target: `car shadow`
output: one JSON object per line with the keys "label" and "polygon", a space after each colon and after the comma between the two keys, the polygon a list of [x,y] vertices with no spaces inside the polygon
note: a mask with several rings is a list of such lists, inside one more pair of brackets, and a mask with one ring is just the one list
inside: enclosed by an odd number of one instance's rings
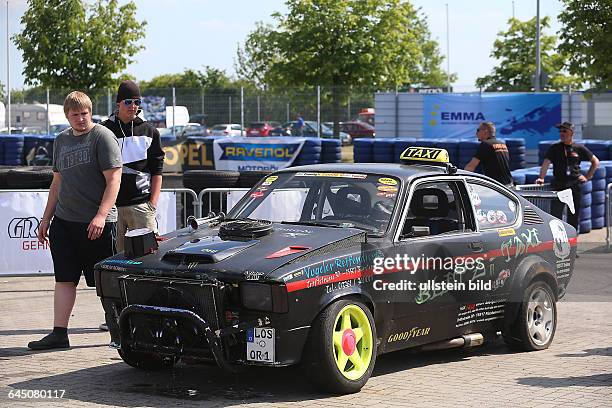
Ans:
{"label": "car shadow", "polygon": [[[38,334],[43,335],[50,333],[50,328],[45,328],[43,329],[28,329],[6,330],[0,330],[0,336],[30,335]],[[81,327],[75,328],[71,327],[67,330],[69,335],[76,334],[101,333],[103,332],[97,327]]]}
{"label": "car shadow", "polygon": [[[65,397],[74,400],[124,407],[137,406],[166,407],[180,400],[182,405],[191,402],[200,405],[227,406],[253,402],[262,403],[299,402],[326,397],[330,395],[319,393],[310,383],[299,366],[283,367],[274,369],[257,367],[249,368],[238,374],[226,373],[214,365],[192,365],[180,364],[174,369],[159,371],[145,371],[132,368],[121,361],[119,357],[113,357],[111,363],[98,366],[10,384],[14,389],[66,389]],[[471,349],[458,349],[417,353],[406,351],[401,351],[383,355],[377,361],[373,376],[381,376],[413,368],[466,360],[476,355],[506,354],[510,352],[500,340],[485,346]]]}
{"label": "car shadow", "polygon": [[593,387],[612,386],[612,373],[607,373],[605,374],[596,374],[584,376],[556,377],[529,377],[519,378],[517,381],[518,384],[544,388],[563,388],[575,386],[578,387]]}
{"label": "car shadow", "polygon": [[108,347],[108,343],[104,343],[102,344],[85,345],[77,346],[71,346],[70,348],[64,349],[37,350],[31,350],[26,347],[20,347],[0,348],[0,359],[7,359],[11,357],[18,357],[30,355],[48,353],[52,352],[56,352],[68,351],[74,349],[80,349],[102,347]]}

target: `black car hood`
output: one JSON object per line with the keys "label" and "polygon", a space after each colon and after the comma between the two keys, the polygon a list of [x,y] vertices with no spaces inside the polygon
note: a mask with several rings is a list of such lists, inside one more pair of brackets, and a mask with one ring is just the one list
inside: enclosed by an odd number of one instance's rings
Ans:
{"label": "black car hood", "polygon": [[113,265],[113,269],[117,270],[117,266],[124,265],[130,272],[143,271],[148,274],[166,276],[189,277],[200,275],[206,271],[206,277],[236,280],[260,278],[266,276],[272,279],[279,278],[272,272],[286,265],[305,262],[310,258],[323,255],[366,242],[366,233],[362,230],[351,228],[339,228],[297,225],[274,223],[271,232],[267,235],[255,238],[235,238],[219,237],[219,227],[199,230],[191,233],[186,229],[171,239],[162,242],[156,252],[143,257],[127,260],[122,254],[101,262],[102,268],[106,265]]}

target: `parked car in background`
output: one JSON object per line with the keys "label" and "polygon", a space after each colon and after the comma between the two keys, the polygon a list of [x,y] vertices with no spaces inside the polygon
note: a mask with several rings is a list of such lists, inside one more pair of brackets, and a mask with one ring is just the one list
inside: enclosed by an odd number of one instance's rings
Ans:
{"label": "parked car in background", "polygon": [[352,139],[361,138],[371,138],[375,137],[375,128],[368,123],[360,121],[351,121],[347,122],[339,122],[340,131],[347,133],[351,136]]}
{"label": "parked car in background", "polygon": [[244,135],[244,130],[240,124],[220,124],[213,126],[210,130],[210,134],[213,136],[239,136]]}
{"label": "parked car in background", "polygon": [[[318,136],[317,129],[317,121],[305,121],[301,134],[297,134],[295,128],[297,121],[290,121],[270,131],[270,135],[275,136],[293,136],[316,137]],[[324,121],[321,126],[320,138],[334,138],[333,133],[333,128],[327,126]],[[344,132],[340,132],[340,140],[343,145],[348,145],[352,143],[352,140],[349,134]]]}
{"label": "parked car in background", "polygon": [[252,122],[246,130],[246,136],[269,136],[272,129],[279,126],[279,122],[272,122],[264,121],[262,122]]}
{"label": "parked car in background", "polygon": [[187,123],[181,131],[176,137],[184,138],[190,136],[208,136],[208,129],[204,126],[198,123]]}
{"label": "parked car in background", "polygon": [[196,123],[206,127],[208,126],[208,122],[207,121],[208,115],[204,114],[194,114],[196,115],[191,115],[189,118],[189,122],[192,123]]}
{"label": "parked car in background", "polygon": [[56,124],[54,125],[50,125],[49,130],[49,134],[55,136],[56,136],[63,131],[71,127],[67,124]]}

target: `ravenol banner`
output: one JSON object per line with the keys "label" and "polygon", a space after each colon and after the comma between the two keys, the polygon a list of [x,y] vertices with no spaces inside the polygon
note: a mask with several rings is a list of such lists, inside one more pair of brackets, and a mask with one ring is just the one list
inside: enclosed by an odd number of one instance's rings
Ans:
{"label": "ravenol banner", "polygon": [[305,141],[303,138],[258,138],[235,137],[231,138],[223,138],[215,140],[213,146],[215,169],[220,170],[248,171],[259,170],[269,170],[273,171],[291,166],[296,157],[300,152]]}
{"label": "ravenol banner", "polygon": [[423,138],[475,138],[476,127],[482,122],[491,121],[496,125],[498,138],[524,138],[527,149],[534,149],[538,147],[538,143],[543,140],[558,139],[558,131],[554,126],[561,121],[561,94],[556,93],[544,94],[523,93],[511,94],[432,94],[424,95]]}

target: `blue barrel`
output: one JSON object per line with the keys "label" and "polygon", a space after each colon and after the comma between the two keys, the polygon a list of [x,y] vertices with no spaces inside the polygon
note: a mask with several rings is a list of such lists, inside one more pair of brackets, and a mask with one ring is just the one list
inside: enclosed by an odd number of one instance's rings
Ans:
{"label": "blue barrel", "polygon": [[592,229],[600,229],[604,227],[605,225],[605,218],[603,217],[597,217],[599,218],[595,218],[591,219],[592,227]]}
{"label": "blue barrel", "polygon": [[394,152],[395,139],[377,139],[373,147],[373,156],[374,162],[381,163],[395,163]]}
{"label": "blue barrel", "polygon": [[401,163],[400,156],[407,148],[412,146],[416,146],[416,138],[399,138],[395,140],[394,147],[394,163]]}
{"label": "blue barrel", "polygon": [[589,220],[581,221],[580,220],[579,227],[579,233],[581,234],[588,233],[590,232],[592,228],[592,224],[590,218]]}
{"label": "blue barrel", "polygon": [[373,162],[373,149],[374,143],[376,139],[362,138],[358,138],[353,141],[353,150],[354,162],[359,163],[366,163]]}

